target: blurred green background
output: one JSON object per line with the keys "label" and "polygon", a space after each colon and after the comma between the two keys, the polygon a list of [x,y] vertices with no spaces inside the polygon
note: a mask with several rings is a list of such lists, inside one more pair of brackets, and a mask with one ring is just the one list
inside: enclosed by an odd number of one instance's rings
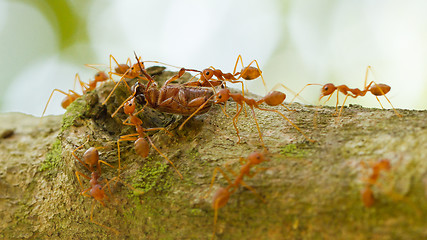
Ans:
{"label": "blurred green background", "polygon": [[[124,62],[135,51],[146,60],[157,60],[184,67],[201,69],[211,66],[221,69],[225,72],[232,72],[236,58],[241,54],[246,65],[255,58],[259,62],[270,90],[278,82],[298,92],[306,83],[324,83],[346,84],[352,87],[362,88],[366,66],[371,64],[375,70],[375,79],[371,74],[368,79],[387,84],[393,88],[387,96],[397,108],[426,109],[427,17],[427,1],[417,0],[408,1],[294,0],[279,1],[275,0],[255,1],[197,0],[121,1],[81,0],[70,1],[52,0],[0,0],[0,64],[2,75],[0,79],[0,108],[1,112],[18,111],[40,116],[52,90],[58,88],[66,91],[73,88],[74,73],[79,73],[85,82],[94,76],[95,70],[83,66],[87,64],[109,64],[109,54],[113,54],[120,62]],[[312,104],[316,104],[320,91],[319,86],[311,86],[301,95]],[[46,114],[57,114],[65,112],[60,107],[60,102],[64,96],[56,93]],[[348,102],[370,107],[380,107],[374,96],[369,95]],[[250,91],[260,94],[265,94],[261,81],[252,81],[247,83]],[[386,100],[381,101],[386,108],[390,107]],[[293,95],[285,91],[290,99]],[[107,71],[107,66],[99,67]]]}

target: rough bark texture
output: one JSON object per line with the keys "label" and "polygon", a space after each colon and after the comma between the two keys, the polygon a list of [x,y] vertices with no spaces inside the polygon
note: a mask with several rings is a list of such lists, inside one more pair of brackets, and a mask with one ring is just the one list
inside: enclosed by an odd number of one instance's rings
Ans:
{"label": "rough bark texture", "polygon": [[[177,129],[185,118],[161,113],[148,109],[138,116],[144,121],[144,127],[167,127],[173,137],[162,131],[149,133],[154,143],[176,166],[185,179],[180,179],[173,167],[152,148],[149,157],[144,159],[136,155],[132,142],[121,144],[122,180],[145,193],[134,192],[122,183],[111,185],[112,195],[104,208],[96,201],[93,220],[120,231],[118,235],[89,221],[93,199],[79,195],[80,187],[74,171],[90,174],[70,153],[84,143],[89,135],[89,142],[76,152],[79,157],[91,146],[100,147],[100,158],[117,167],[118,163],[116,140],[122,135],[135,133],[134,127],[121,124],[127,116],[121,112],[114,119],[109,116],[129,94],[125,87],[120,87],[105,106],[101,105],[114,83],[109,83],[75,101],[63,116],[52,116],[41,119],[17,113],[2,114],[0,130],[0,238],[6,239],[208,239],[212,237],[214,213],[212,206],[212,193],[206,198],[214,169],[228,163],[236,173],[239,169],[239,158],[262,148],[256,126],[248,108],[248,116],[240,115],[238,124],[241,138],[239,145],[231,119],[237,108],[230,100],[227,105],[228,118],[217,105],[208,112],[193,119],[181,131]],[[258,196],[241,186],[231,197],[227,205],[219,210],[215,237],[219,239],[421,239],[427,237],[427,146],[426,111],[397,110],[404,116],[400,119],[390,110],[368,109],[353,105],[345,109],[338,123],[333,116],[335,108],[324,107],[318,111],[316,127],[313,121],[316,107],[291,104],[292,112],[282,111],[309,136],[318,142],[311,143],[277,113],[255,110],[270,161],[260,165],[268,170],[261,171],[252,178],[246,178],[245,182],[258,192]],[[365,207],[361,200],[361,192],[370,173],[361,163],[375,162],[384,158],[389,159],[392,165],[391,170],[382,172],[377,183],[373,187],[375,202],[372,208]],[[102,178],[110,179],[117,175],[117,170],[102,165]],[[213,192],[228,183],[220,173],[213,186]],[[161,80],[170,77],[172,73],[151,69]],[[89,187],[89,182],[83,179],[85,186]],[[260,196],[266,199],[266,204],[260,200]]]}

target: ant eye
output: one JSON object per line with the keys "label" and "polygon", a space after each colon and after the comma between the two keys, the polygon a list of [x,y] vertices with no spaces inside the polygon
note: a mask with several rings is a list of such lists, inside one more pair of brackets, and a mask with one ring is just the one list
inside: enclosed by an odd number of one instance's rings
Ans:
{"label": "ant eye", "polygon": [[210,75],[210,71],[208,71],[207,70],[206,75]]}
{"label": "ant eye", "polygon": [[222,97],[222,95],[218,95],[218,99],[221,99]]}
{"label": "ant eye", "polygon": [[95,75],[96,77],[100,76],[100,73],[98,73]]}
{"label": "ant eye", "polygon": [[327,91],[328,89],[327,85],[325,88],[324,86],[324,90]]}

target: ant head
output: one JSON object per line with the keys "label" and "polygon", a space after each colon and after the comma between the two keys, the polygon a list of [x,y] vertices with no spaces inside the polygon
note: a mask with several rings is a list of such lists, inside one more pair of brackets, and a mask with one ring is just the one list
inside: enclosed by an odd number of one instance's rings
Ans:
{"label": "ant head", "polygon": [[124,110],[125,114],[129,115],[130,114],[134,113],[136,106],[134,102],[135,98],[134,97],[132,98],[124,104]]}
{"label": "ant head", "polygon": [[224,88],[224,89],[219,90],[216,95],[216,99],[215,103],[221,103],[225,102],[230,98],[229,93],[230,95],[230,92],[228,88]]}
{"label": "ant head", "polygon": [[101,185],[100,184],[96,184],[94,185],[93,185],[90,191],[91,196],[97,200],[102,200],[105,196],[104,190],[103,189]]}
{"label": "ant head", "polygon": [[380,169],[389,170],[391,169],[391,165],[389,160],[387,159],[381,159],[377,164],[377,165]]}
{"label": "ant head", "polygon": [[214,74],[212,73],[214,73],[212,69],[208,68],[206,70],[205,68],[202,72],[202,76],[207,80],[210,80],[213,76]]}
{"label": "ant head", "polygon": [[331,83],[327,83],[329,84],[325,84],[322,88],[321,93],[321,97],[329,95],[333,93],[336,89],[335,85]]}
{"label": "ant head", "polygon": [[100,71],[96,73],[95,76],[95,82],[101,82],[105,81],[109,79],[108,75],[103,71]]}
{"label": "ant head", "polygon": [[252,163],[255,164],[259,164],[265,161],[268,161],[262,153],[258,152],[254,152],[252,153],[248,156],[248,160]]}

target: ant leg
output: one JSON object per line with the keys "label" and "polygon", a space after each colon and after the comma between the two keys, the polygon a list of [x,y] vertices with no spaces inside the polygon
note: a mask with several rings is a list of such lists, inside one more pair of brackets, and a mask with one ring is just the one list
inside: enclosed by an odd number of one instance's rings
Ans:
{"label": "ant leg", "polygon": [[240,61],[243,69],[244,67],[244,66],[241,54],[239,54],[236,61],[233,72],[233,75],[237,74],[236,73],[237,66],[240,59]]}
{"label": "ant leg", "polygon": [[75,173],[78,181],[81,187],[82,191],[83,192],[84,192],[84,188],[82,183],[79,177],[79,175],[89,180],[91,180],[91,178],[82,173],[78,171],[75,172]]}
{"label": "ant leg", "polygon": [[120,151],[120,144],[118,144],[122,141],[134,141],[138,138],[131,136],[137,136],[140,134],[136,133],[134,134],[132,134],[120,136],[120,138],[121,139],[117,140],[118,153],[118,175],[120,175],[121,164]]}
{"label": "ant leg", "polygon": [[186,69],[185,68],[181,68],[178,73],[165,82],[162,88],[164,88],[166,86],[170,83],[177,80],[178,79],[183,76],[186,71]]}
{"label": "ant leg", "polygon": [[226,179],[230,186],[232,185],[232,181],[231,180],[228,176],[221,168],[217,167],[214,170],[213,174],[209,188],[208,192],[207,192],[203,198],[204,199],[206,199],[211,192],[212,190],[213,185],[215,181],[215,178],[218,172],[220,172],[224,177]]}
{"label": "ant leg", "polygon": [[77,72],[75,76],[73,90],[75,90],[76,82],[78,81],[80,86],[83,93],[85,93],[89,88],[88,84],[82,81],[78,73]]}
{"label": "ant leg", "polygon": [[92,196],[87,194],[87,192],[88,192],[93,188],[91,187],[88,188],[80,193],[80,195],[87,197],[92,198]]}
{"label": "ant leg", "polygon": [[383,110],[384,108],[381,103],[378,97],[379,96],[375,96],[380,105]]}
{"label": "ant leg", "polygon": [[97,166],[99,174],[101,175],[101,170],[100,163],[102,163],[114,169],[116,167],[114,167],[108,163],[102,160],[98,160]]}
{"label": "ant leg", "polygon": [[252,110],[252,114],[256,124],[259,135],[261,142],[261,143],[264,148],[265,150],[266,148],[264,144],[263,137],[262,139],[262,134],[260,130],[260,128],[258,122],[256,118],[256,116],[253,106],[250,106],[251,110]]}
{"label": "ant leg", "polygon": [[304,89],[308,86],[316,85],[323,86],[320,84],[306,84],[294,97],[290,102],[289,104],[291,104],[295,99],[296,98],[297,98]]}
{"label": "ant leg", "polygon": [[214,221],[213,234],[211,240],[214,240],[216,231],[216,226],[218,214],[218,211],[219,207],[218,209],[219,202],[217,201],[215,202],[214,211]]}
{"label": "ant leg", "polygon": [[317,142],[314,140],[310,139],[307,135],[303,133],[301,129],[288,118],[283,114],[279,111],[274,109],[269,109],[257,107],[255,107],[261,110],[270,111],[278,113],[280,115],[286,120],[295,128],[303,135],[306,139],[307,140],[313,143],[313,142]]}
{"label": "ant leg", "polygon": [[248,189],[254,194],[264,203],[266,203],[266,200],[258,194],[256,190],[252,187],[248,185],[242,180],[241,183],[241,185]]}
{"label": "ant leg", "polygon": [[123,81],[129,90],[129,92],[131,88],[129,86],[126,82],[125,79],[126,74],[128,73],[131,68],[129,68],[123,75],[120,79],[116,84],[110,93],[107,97],[102,104],[102,105],[106,105],[105,104],[109,99],[112,95],[120,83],[121,82]]}
{"label": "ant leg", "polygon": [[203,107],[216,95],[212,95],[212,96],[208,98],[205,102],[206,103],[204,103],[195,111],[182,123],[178,129],[181,130],[182,130],[184,125],[195,115],[202,109],[203,109]]}
{"label": "ant leg", "polygon": [[[337,121],[339,121],[339,118],[341,114],[345,103],[349,95],[350,94],[346,94],[346,96],[342,105],[339,112],[337,117],[336,120]],[[337,97],[339,95],[337,92]]]}
{"label": "ant leg", "polygon": [[337,121],[338,121],[341,114],[346,101],[349,95],[350,96],[354,98],[358,97],[356,96],[358,95],[352,95],[348,93],[347,95],[346,93],[346,96],[341,107],[337,117]]}
{"label": "ant leg", "polygon": [[[397,112],[397,111],[391,103],[389,99],[384,95],[383,95],[392,107],[395,113],[398,117],[402,117],[402,115]],[[379,102],[378,96],[377,99]]]}
{"label": "ant leg", "polygon": [[165,128],[161,127],[157,127],[159,128],[144,128],[144,129],[145,132],[150,131],[156,131],[161,130],[165,131],[168,135],[173,136],[173,134]]}
{"label": "ant leg", "polygon": [[229,116],[226,112],[226,105],[227,101],[226,103],[225,101],[224,106],[219,105],[221,106],[220,107],[226,117],[229,118]]}
{"label": "ant leg", "polygon": [[[339,91],[337,91],[337,96],[336,109],[335,113],[332,115],[336,115],[338,111],[339,97]],[[342,107],[344,106],[343,104]]]}
{"label": "ant leg", "polygon": [[75,151],[76,151],[84,146],[89,140],[89,134],[87,137],[87,140],[81,145],[72,151],[72,155],[84,166],[90,171],[92,172],[93,169],[82,161],[75,153]]}
{"label": "ant leg", "polygon": [[[113,74],[121,77],[125,74],[123,74],[113,72],[112,65],[112,60],[114,60],[114,61],[119,68],[119,69],[123,70],[119,67],[121,66],[112,54],[110,54],[109,61],[110,59],[110,64],[109,69],[110,67],[109,75],[110,79],[111,79],[115,82],[113,78],[112,77]],[[130,58],[128,58],[125,65],[129,66],[128,67],[128,69],[130,69],[131,63]],[[126,75],[126,70],[125,73]]]}
{"label": "ant leg", "polygon": [[267,92],[267,88],[266,83],[264,79],[258,63],[257,60],[252,60],[248,66],[242,71],[244,72],[241,72],[240,77],[242,76],[248,71],[248,67],[252,65],[252,63],[255,63],[257,67],[258,72],[261,77],[263,84],[265,88],[266,93]]}
{"label": "ant leg", "polygon": [[287,91],[291,92],[294,96],[294,97],[289,104],[291,104],[296,97],[297,97],[307,104],[309,104],[309,102],[303,98],[304,97],[299,96],[299,93],[308,85],[321,85],[319,84],[308,84],[298,93],[295,92],[289,88],[284,85],[284,84],[279,83],[275,85],[271,90],[272,91],[280,87],[282,87]]}
{"label": "ant leg", "polygon": [[179,69],[183,67],[181,67],[173,65],[158,61],[144,61],[144,63],[156,63],[171,67]]}
{"label": "ant leg", "polygon": [[288,108],[285,104],[281,103],[280,105],[285,108],[289,111],[292,112],[296,112],[296,110]]}
{"label": "ant leg", "polygon": [[[239,131],[237,127],[237,123],[239,114],[240,114],[243,107],[242,105],[244,104],[236,104],[237,108],[235,116],[233,118],[233,124],[236,131],[237,136],[238,138],[238,142],[236,143],[240,143],[240,139],[241,140],[239,135]],[[239,107],[240,105],[240,109]]]}
{"label": "ant leg", "polygon": [[107,229],[114,232],[117,236],[119,234],[118,230],[117,230],[113,228],[108,227],[104,225],[93,220],[93,213],[95,205],[95,201],[97,200],[94,199],[92,204],[90,218],[91,222]]}
{"label": "ant leg", "polygon": [[[46,111],[48,105],[52,97],[54,92],[56,91],[61,93],[69,97],[72,97],[70,93],[67,93],[59,89],[56,89],[52,90],[51,94],[44,109],[42,114],[41,117],[43,117]],[[77,96],[81,96],[82,95],[76,94]],[[74,90],[73,93],[75,93]]]}
{"label": "ant leg", "polygon": [[101,70],[95,66],[105,66],[106,68],[106,64],[84,64],[85,66],[93,69],[99,72],[101,72]]}
{"label": "ant leg", "polygon": [[160,151],[153,143],[151,139],[147,134],[146,136],[149,141],[149,142],[154,149],[164,158],[171,164],[182,180],[183,178],[183,177],[176,167],[175,166],[171,160],[169,160],[169,158],[161,152]]}

